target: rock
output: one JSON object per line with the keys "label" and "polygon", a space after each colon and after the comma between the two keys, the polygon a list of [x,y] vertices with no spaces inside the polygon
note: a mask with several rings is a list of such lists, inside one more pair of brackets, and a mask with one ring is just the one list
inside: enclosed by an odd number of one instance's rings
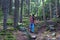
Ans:
{"label": "rock", "polygon": [[54,38],[53,36],[52,40],[56,40],[55,36]]}
{"label": "rock", "polygon": [[31,35],[31,36],[34,40],[37,36],[35,35]]}
{"label": "rock", "polygon": [[50,35],[54,36],[56,35],[56,34],[55,32]]}

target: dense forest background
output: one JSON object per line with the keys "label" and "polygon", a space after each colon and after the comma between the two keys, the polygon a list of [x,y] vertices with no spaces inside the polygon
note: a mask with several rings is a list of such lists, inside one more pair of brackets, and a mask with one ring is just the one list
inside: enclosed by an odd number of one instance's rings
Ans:
{"label": "dense forest background", "polygon": [[[5,22],[6,24],[6,22],[9,23],[14,23],[15,28],[18,24],[18,22],[22,23],[23,21],[26,25],[27,24],[28,26],[29,22],[28,20],[29,20],[29,15],[34,14],[36,15],[34,16],[36,16],[38,20],[43,21],[44,19],[44,21],[52,19],[56,19],[58,15],[59,17],[60,15],[60,10],[59,12],[60,8],[60,0],[0,0],[0,23],[4,23],[4,26],[6,26]],[[26,23],[27,21],[28,21],[28,23]]]}
{"label": "dense forest background", "polygon": [[[60,0],[0,0],[0,40],[31,40],[33,39],[36,40],[34,39],[39,40],[60,40]],[[32,15],[33,13],[35,17],[34,24],[34,33],[31,32],[30,23],[30,15]]]}

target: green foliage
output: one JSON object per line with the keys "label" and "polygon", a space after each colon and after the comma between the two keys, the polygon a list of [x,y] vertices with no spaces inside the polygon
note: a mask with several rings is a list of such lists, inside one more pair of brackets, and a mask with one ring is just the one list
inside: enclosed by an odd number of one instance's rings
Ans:
{"label": "green foliage", "polygon": [[16,30],[16,29],[12,27],[11,26],[9,30],[8,28],[8,31],[12,31]]}
{"label": "green foliage", "polygon": [[3,29],[0,33],[1,36],[4,36],[4,40],[16,40],[15,36],[12,34],[12,32],[4,30]]}
{"label": "green foliage", "polygon": [[18,23],[17,29],[19,30],[21,27],[24,27],[23,23]]}
{"label": "green foliage", "polygon": [[0,33],[0,35],[12,35],[12,33],[5,30],[2,30]]}
{"label": "green foliage", "polygon": [[14,38],[13,35],[7,35],[6,38]]}
{"label": "green foliage", "polygon": [[7,23],[7,25],[12,26],[14,24],[12,23]]}
{"label": "green foliage", "polygon": [[6,32],[6,35],[14,35],[10,32]]}
{"label": "green foliage", "polygon": [[12,35],[7,35],[4,40],[16,40],[16,38]]}
{"label": "green foliage", "polygon": [[13,19],[12,18],[8,18],[7,22],[10,23],[14,22],[13,21]]}
{"label": "green foliage", "polygon": [[52,18],[53,23],[54,22],[57,22],[57,19],[56,18]]}
{"label": "green foliage", "polygon": [[6,38],[3,40],[17,40],[14,38]]}
{"label": "green foliage", "polygon": [[0,35],[5,35],[5,32],[0,32]]}
{"label": "green foliage", "polygon": [[1,32],[0,30],[0,35],[5,35],[6,31],[7,30],[2,30]]}

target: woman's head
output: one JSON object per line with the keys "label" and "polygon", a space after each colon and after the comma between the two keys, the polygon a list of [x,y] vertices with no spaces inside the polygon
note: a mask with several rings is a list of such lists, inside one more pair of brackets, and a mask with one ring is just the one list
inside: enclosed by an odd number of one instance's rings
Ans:
{"label": "woman's head", "polygon": [[31,15],[34,16],[34,14]]}

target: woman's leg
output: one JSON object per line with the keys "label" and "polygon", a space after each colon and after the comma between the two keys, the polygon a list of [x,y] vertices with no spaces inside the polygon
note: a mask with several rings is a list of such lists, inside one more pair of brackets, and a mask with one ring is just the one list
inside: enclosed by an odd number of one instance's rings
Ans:
{"label": "woman's leg", "polygon": [[31,29],[31,22],[29,25],[29,29]]}
{"label": "woman's leg", "polygon": [[30,28],[30,32],[32,32],[32,23],[30,23],[29,28]]}
{"label": "woman's leg", "polygon": [[32,27],[31,31],[34,32],[34,23],[32,23]]}

